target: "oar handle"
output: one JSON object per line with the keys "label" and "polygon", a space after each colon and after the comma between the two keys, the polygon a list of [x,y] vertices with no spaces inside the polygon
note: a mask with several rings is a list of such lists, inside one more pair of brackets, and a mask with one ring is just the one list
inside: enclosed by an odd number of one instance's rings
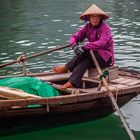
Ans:
{"label": "oar handle", "polygon": [[[58,50],[66,48],[71,46],[71,44],[66,44],[68,45],[64,45],[56,48],[49,49],[49,50],[38,53],[32,55],[27,57],[24,57],[24,60],[26,60],[37,57],[38,56],[39,56],[53,52]],[[0,65],[0,68],[7,67],[5,66],[11,65],[18,62],[17,60],[13,60],[13,61],[6,63]]]}

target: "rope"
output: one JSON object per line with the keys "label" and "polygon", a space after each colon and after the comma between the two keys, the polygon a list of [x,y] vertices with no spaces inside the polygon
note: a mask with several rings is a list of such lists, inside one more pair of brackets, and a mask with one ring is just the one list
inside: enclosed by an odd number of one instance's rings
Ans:
{"label": "rope", "polygon": [[17,62],[20,63],[24,61],[25,57],[24,53],[20,54],[21,55],[17,58]]}
{"label": "rope", "polygon": [[103,77],[105,78],[109,75],[109,71],[108,70],[104,70],[100,76],[101,77],[99,77],[101,81]]}
{"label": "rope", "polygon": [[49,112],[50,111],[48,102],[47,101],[46,107],[46,111]]}
{"label": "rope", "polygon": [[118,97],[117,99],[118,95],[118,89],[116,85],[116,96],[115,94],[116,98],[115,96],[116,103],[117,101]]}
{"label": "rope", "polygon": [[26,76],[27,74],[26,75],[26,70],[25,57],[24,53],[23,53],[17,58],[17,62],[20,63],[22,62],[23,75]]}

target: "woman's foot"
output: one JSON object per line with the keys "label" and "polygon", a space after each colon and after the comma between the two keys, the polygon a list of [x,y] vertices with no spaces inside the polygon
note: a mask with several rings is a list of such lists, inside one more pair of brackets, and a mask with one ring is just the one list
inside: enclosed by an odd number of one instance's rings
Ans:
{"label": "woman's foot", "polygon": [[64,84],[60,87],[61,89],[72,88],[73,86],[71,82],[68,82]]}
{"label": "woman's foot", "polygon": [[65,66],[56,66],[58,67],[54,67],[52,70],[53,72],[58,73],[67,73],[68,71],[67,67]]}

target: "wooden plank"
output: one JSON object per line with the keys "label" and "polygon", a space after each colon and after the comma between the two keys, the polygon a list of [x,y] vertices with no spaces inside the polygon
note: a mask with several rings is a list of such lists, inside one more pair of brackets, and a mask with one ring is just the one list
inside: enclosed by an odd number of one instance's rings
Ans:
{"label": "wooden plank", "polygon": [[[79,102],[83,102],[87,101],[88,102],[89,100],[100,99],[98,98],[103,99],[105,97],[107,97],[107,94],[105,94],[106,90],[105,92],[101,91],[99,92],[95,92],[98,94],[93,94],[92,90],[91,92],[89,92],[81,94],[77,94],[77,95],[75,94],[71,95],[59,96],[47,98],[33,98],[21,99],[5,100],[0,100],[0,105],[1,109],[4,108],[9,108],[13,106],[18,106],[22,105],[23,107],[23,105],[36,104],[53,106],[55,105],[66,104]],[[117,90],[117,96],[119,96],[127,94],[127,95],[130,94],[136,96],[138,94],[140,94],[140,86],[135,86],[131,87],[125,87]],[[111,91],[114,95],[116,95],[116,89],[115,89]]]}
{"label": "wooden plank", "polygon": [[127,78],[121,77],[118,78],[110,81],[111,82],[118,83],[126,79]]}
{"label": "wooden plank", "polygon": [[70,75],[70,73],[64,73],[62,74],[52,75],[40,77],[35,77],[43,81],[51,81],[49,82],[56,81],[60,81],[68,79]]}
{"label": "wooden plank", "polygon": [[133,81],[133,79],[124,79],[124,80],[117,82],[120,84],[125,84]]}
{"label": "wooden plank", "polygon": [[140,72],[136,72],[132,71],[128,70],[130,71],[127,70],[119,69],[119,75],[124,76],[138,78],[140,78]]}
{"label": "wooden plank", "polygon": [[100,80],[93,79],[85,77],[86,78],[82,78],[83,81],[91,82],[96,83],[100,83]]}
{"label": "wooden plank", "polygon": [[[98,94],[93,94],[92,91],[91,92],[75,95],[68,95],[55,97],[45,98],[33,98],[21,99],[5,100],[0,100],[0,106],[1,110],[3,109],[7,109],[12,107],[15,106],[26,106],[30,104],[34,104],[45,105],[53,106],[56,105],[54,106],[65,104],[81,102],[89,102],[87,101],[92,100],[96,99],[94,100],[101,98],[99,99],[104,99],[104,97],[108,97],[106,96],[108,95],[103,92],[95,92]],[[129,87],[120,89],[117,90],[117,96],[119,96],[127,94],[127,97],[129,93],[131,97],[132,95],[137,96],[135,95],[140,94],[140,85],[139,87],[137,86],[132,87],[134,88],[130,87],[132,88]],[[116,95],[116,89],[111,91],[114,95]]]}
{"label": "wooden plank", "polygon": [[125,84],[129,86],[140,84],[140,80],[136,80],[128,83]]}
{"label": "wooden plank", "polygon": [[[102,69],[102,71],[107,70],[108,70],[109,74],[108,79],[109,77],[109,80],[117,79],[119,75],[118,74],[118,66],[112,66],[110,67],[109,67]],[[99,77],[99,74],[96,68],[90,68],[92,69],[88,69],[85,75],[87,77],[91,77],[89,78],[95,79]]]}
{"label": "wooden plank", "polygon": [[8,98],[0,94],[0,99],[6,99]]}
{"label": "wooden plank", "polygon": [[[116,83],[120,84],[129,85],[128,83],[132,82],[136,80],[136,78],[128,78],[124,77],[120,77],[117,79],[109,81],[112,83]],[[139,79],[138,81],[140,81]]]}
{"label": "wooden plank", "polygon": [[[112,84],[110,85],[109,86],[110,90],[117,90],[115,91],[120,90],[123,88],[128,88],[128,86],[120,84]],[[106,88],[104,87],[101,88],[103,89],[101,90],[106,91]]]}
{"label": "wooden plank", "polygon": [[[115,89],[119,89],[119,90],[123,88],[127,88],[128,86],[120,84],[110,84],[109,87],[111,90],[112,91],[117,90]],[[82,89],[79,91],[90,92],[94,92],[92,93],[97,94],[97,88],[91,88],[87,89]],[[104,86],[102,86],[101,90],[102,92],[106,92],[106,90]]]}
{"label": "wooden plank", "polygon": [[10,99],[15,98],[30,98],[28,97],[37,98],[41,98],[41,97],[31,94],[25,92],[21,90],[13,88],[5,87],[0,86],[0,94],[5,97]]}

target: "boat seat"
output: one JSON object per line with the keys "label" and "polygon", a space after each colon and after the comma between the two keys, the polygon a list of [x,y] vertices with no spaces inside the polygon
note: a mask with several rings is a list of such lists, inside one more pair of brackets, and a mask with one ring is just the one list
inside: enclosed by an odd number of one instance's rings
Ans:
{"label": "boat seat", "polygon": [[[102,69],[102,71],[107,70],[108,70],[109,74],[107,78],[108,78],[109,82],[111,80],[117,79],[119,77],[119,73],[118,66],[116,65],[115,65]],[[90,68],[92,69],[88,69],[85,74],[84,77],[87,77],[91,79],[95,79],[99,78],[100,75],[99,74],[96,68]]]}

